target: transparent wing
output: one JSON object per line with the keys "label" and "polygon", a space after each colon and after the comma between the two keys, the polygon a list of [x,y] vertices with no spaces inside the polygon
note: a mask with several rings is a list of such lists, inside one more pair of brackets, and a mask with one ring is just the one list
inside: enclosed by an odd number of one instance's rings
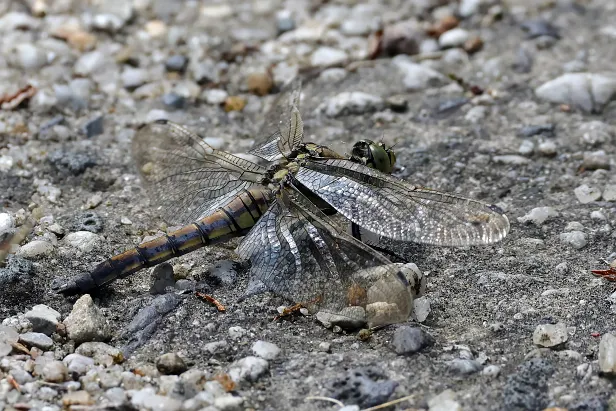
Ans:
{"label": "transparent wing", "polygon": [[269,161],[273,161],[284,157],[288,157],[294,147],[303,141],[303,124],[299,110],[301,93],[301,80],[297,78],[290,83],[276,100],[266,116],[265,122],[261,129],[262,135],[268,136],[266,140],[256,145],[249,153],[257,156]]}
{"label": "transparent wing", "polygon": [[411,287],[397,265],[393,264],[387,259],[345,233],[308,200],[298,193],[288,190],[283,193],[285,200],[278,199],[262,217],[241,243],[237,251],[240,256],[251,261],[251,281],[260,283],[268,290],[297,303],[301,303],[313,312],[320,311],[345,317],[353,321],[365,322],[370,326],[399,322],[408,319],[412,305]]}
{"label": "transparent wing", "polygon": [[377,234],[397,240],[448,246],[461,246],[489,244],[502,240],[510,230],[509,221],[498,207],[478,201],[417,186],[362,165],[345,160],[326,160],[322,161],[308,161],[295,176],[297,180],[328,203],[341,214],[356,224]]}
{"label": "transparent wing", "polygon": [[202,138],[179,125],[168,121],[160,120],[143,126],[137,131],[132,144],[132,154],[146,189],[152,201],[158,205],[162,216],[170,223],[182,224],[199,219],[225,204],[242,191],[257,184],[265,170],[262,166],[213,148],[204,142]]}

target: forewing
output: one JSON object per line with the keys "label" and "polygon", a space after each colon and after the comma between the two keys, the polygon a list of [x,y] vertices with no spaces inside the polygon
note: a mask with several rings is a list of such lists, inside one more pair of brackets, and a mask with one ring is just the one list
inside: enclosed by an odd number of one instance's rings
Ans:
{"label": "forewing", "polygon": [[290,155],[295,146],[302,142],[303,138],[303,122],[299,111],[301,92],[301,80],[297,77],[288,85],[276,100],[266,116],[261,132],[263,136],[268,136],[265,141],[257,144],[249,153],[270,161],[273,161]]}
{"label": "forewing", "polygon": [[268,290],[307,307],[313,312],[319,311],[344,317],[352,322],[365,321],[371,326],[403,321],[408,318],[412,304],[412,299],[410,287],[404,275],[387,259],[345,233],[298,192],[286,192],[288,205],[278,200],[272,205],[238,247],[238,255],[251,261],[250,280],[263,284]]}
{"label": "forewing", "polygon": [[152,201],[158,205],[161,214],[169,223],[182,224],[199,219],[226,203],[242,191],[256,185],[266,169],[254,163],[213,148],[204,142],[202,138],[179,125],[168,121],[160,120],[143,126],[137,132],[132,143],[132,154],[145,187]]}
{"label": "forewing", "polygon": [[340,213],[353,222],[373,232],[392,239],[447,246],[465,246],[495,243],[503,239],[509,231],[509,221],[498,207],[478,201],[417,186],[362,165],[346,160],[308,161],[295,175],[301,183],[328,203]]}

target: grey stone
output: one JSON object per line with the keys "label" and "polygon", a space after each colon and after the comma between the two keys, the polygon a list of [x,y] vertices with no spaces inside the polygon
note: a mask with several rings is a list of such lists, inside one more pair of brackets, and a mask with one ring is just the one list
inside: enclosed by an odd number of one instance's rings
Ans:
{"label": "grey stone", "polygon": [[228,331],[229,337],[234,340],[237,340],[242,338],[243,337],[248,334],[247,330],[239,326],[233,326],[228,329]]}
{"label": "grey stone", "polygon": [[563,345],[568,339],[567,328],[564,323],[558,323],[556,324],[541,324],[537,326],[533,334],[533,343],[541,347],[551,348]]}
{"label": "grey stone", "polygon": [[41,349],[45,351],[50,350],[53,346],[53,340],[48,336],[42,333],[36,332],[30,332],[19,335],[20,342],[27,346],[32,347],[36,347]]}
{"label": "grey stone", "polygon": [[325,311],[318,311],[315,318],[327,328],[335,327],[339,327],[345,330],[353,330],[363,328],[366,326],[366,316],[365,309],[360,306],[351,306],[343,308],[339,313],[333,313]]}
{"label": "grey stone", "polygon": [[51,361],[44,366],[42,372],[42,376],[45,381],[55,383],[61,383],[67,380],[68,376],[68,370],[66,366],[60,361]]}
{"label": "grey stone", "polygon": [[536,358],[525,362],[517,368],[516,372],[508,377],[503,392],[503,408],[509,410],[541,410],[548,406],[550,399],[548,395],[548,380],[554,372],[554,368],[551,363],[544,359],[540,358]]}
{"label": "grey stone", "polygon": [[246,381],[249,382],[255,382],[268,371],[269,365],[268,361],[264,360],[264,359],[252,356],[249,356],[236,361],[229,366],[228,373],[232,380],[238,383]]}
{"label": "grey stone", "polygon": [[162,96],[162,101],[164,105],[170,108],[175,109],[182,109],[186,106],[187,102],[186,98],[173,92],[167,93]]}
{"label": "grey stone", "polygon": [[342,92],[335,96],[330,98],[319,107],[319,110],[323,111],[328,117],[335,117],[343,115],[359,115],[370,112],[379,111],[385,108],[385,102],[381,97],[361,92]]}
{"label": "grey stone", "polygon": [[539,226],[541,225],[550,218],[558,217],[559,213],[552,207],[535,207],[528,213],[522,217],[518,217],[518,222],[523,223],[527,223],[529,222]]}
{"label": "grey stone", "polygon": [[393,346],[396,353],[400,355],[408,354],[412,354],[432,345],[435,341],[433,337],[422,329],[417,327],[402,326],[395,330],[393,338]]}
{"label": "grey stone", "polygon": [[598,358],[600,371],[605,374],[616,375],[616,335],[609,333],[605,333],[601,338],[599,345],[599,353]]}
{"label": "grey stone", "polygon": [[448,365],[449,371],[455,374],[462,375],[468,375],[476,373],[482,370],[482,365],[477,361],[472,359],[458,358],[450,361]]}
{"label": "grey stone", "polygon": [[138,409],[174,411],[178,411],[182,408],[182,403],[180,400],[156,394],[156,391],[151,386],[132,393],[131,404]]}
{"label": "grey stone", "polygon": [[175,54],[177,55],[170,56],[165,62],[165,67],[167,71],[174,72],[184,72],[188,64],[188,58],[185,56]]}
{"label": "grey stone", "polygon": [[166,287],[172,287],[175,285],[174,272],[173,268],[170,264],[165,262],[154,267],[152,274],[152,278],[153,282],[150,288],[149,292],[152,294],[166,294]]}
{"label": "grey stone", "polygon": [[342,50],[326,46],[321,46],[313,53],[310,60],[311,66],[316,67],[326,67],[341,64],[347,61],[348,57],[347,53]]}
{"label": "grey stone", "polygon": [[82,252],[89,252],[99,245],[102,239],[96,234],[92,232],[88,231],[78,231],[76,232],[70,233],[63,239],[66,243]]}
{"label": "grey stone", "polygon": [[536,88],[535,93],[538,98],[554,103],[565,104],[578,108],[586,112],[601,112],[605,106],[616,97],[616,73],[567,73]]}
{"label": "grey stone", "polygon": [[587,204],[599,200],[601,197],[601,190],[595,187],[589,186],[584,184],[574,189],[574,193],[579,202],[583,204]]}
{"label": "grey stone", "polygon": [[56,328],[59,323],[59,321],[61,314],[55,310],[43,304],[39,304],[34,306],[31,310],[25,313],[25,317],[32,323],[33,331],[36,332],[40,332],[49,335],[56,331]]}
{"label": "grey stone", "polygon": [[577,250],[584,248],[588,243],[587,235],[581,231],[574,230],[574,231],[563,233],[560,234],[560,241],[572,247]]}
{"label": "grey stone", "polygon": [[339,400],[345,404],[350,405],[357,405],[362,408],[366,408],[378,405],[386,402],[393,393],[398,385],[395,381],[388,380],[380,369],[376,367],[362,367],[350,369],[343,375],[339,376],[327,383],[326,387],[329,392],[331,397]]}
{"label": "grey stone", "polygon": [[599,150],[599,151],[584,153],[584,158],[581,166],[587,170],[594,170],[601,169],[610,170],[610,160],[612,159],[608,156],[604,150]]}
{"label": "grey stone", "polygon": [[20,368],[12,368],[9,373],[15,380],[18,384],[23,385],[30,382],[34,381],[34,379],[32,375],[28,372]]}
{"label": "grey stone", "polygon": [[30,43],[24,43],[14,46],[14,55],[20,67],[26,70],[37,70],[48,64],[46,51]]}
{"label": "grey stone", "polygon": [[403,84],[408,91],[414,91],[421,90],[432,87],[438,87],[449,83],[449,80],[442,74],[430,68],[413,62],[408,56],[398,55],[392,59],[392,64],[404,75]]}
{"label": "grey stone", "polygon": [[96,364],[110,366],[115,363],[119,363],[124,360],[124,356],[120,350],[105,343],[101,342],[86,342],[77,347],[75,353],[92,358]]}
{"label": "grey stone", "polygon": [[470,33],[468,31],[461,28],[454,28],[442,34],[439,38],[439,44],[441,48],[458,47],[462,46],[470,37]]}
{"label": "grey stone", "polygon": [[449,389],[444,391],[432,398],[428,402],[428,411],[462,411],[462,407],[460,405],[457,401],[455,393]]}
{"label": "grey stone", "polygon": [[603,200],[612,202],[616,200],[616,184],[609,184],[604,187],[604,189],[602,195]]}
{"label": "grey stone", "polygon": [[17,256],[27,258],[37,258],[49,255],[53,253],[54,249],[53,245],[49,242],[44,240],[34,240],[25,244],[19,248],[16,254]]}
{"label": "grey stone", "polygon": [[156,359],[156,367],[162,374],[167,375],[177,375],[181,374],[187,370],[187,367],[184,361],[180,356],[175,353],[167,353],[162,355]]}
{"label": "grey stone", "polygon": [[258,356],[266,360],[272,360],[276,358],[280,353],[280,348],[275,344],[266,341],[258,340],[253,344],[252,349],[253,353]]}
{"label": "grey stone", "polygon": [[75,374],[79,376],[86,374],[87,371],[94,366],[94,360],[91,358],[77,353],[73,353],[68,355],[63,359],[63,363],[67,366],[68,370],[71,374]]}
{"label": "grey stone", "polygon": [[67,333],[70,339],[74,340],[78,344],[91,341],[105,341],[111,338],[110,331],[106,319],[98,307],[94,303],[90,295],[86,293],[76,301],[71,312],[63,322],[66,327]]}
{"label": "grey stone", "polygon": [[148,81],[148,75],[146,71],[142,69],[128,67],[123,70],[121,77],[124,87],[130,90],[133,90],[144,84]]}
{"label": "grey stone", "polygon": [[103,134],[104,130],[104,116],[97,116],[87,121],[83,127],[83,131],[87,138],[94,137]]}

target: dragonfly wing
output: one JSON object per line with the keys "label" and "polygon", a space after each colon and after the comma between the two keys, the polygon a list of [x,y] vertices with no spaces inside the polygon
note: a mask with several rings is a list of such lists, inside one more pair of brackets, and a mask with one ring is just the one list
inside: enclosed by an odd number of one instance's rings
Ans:
{"label": "dragonfly wing", "polygon": [[269,161],[277,160],[284,157],[288,157],[296,146],[303,141],[303,122],[299,111],[301,92],[301,80],[297,78],[290,83],[276,100],[267,114],[262,130],[262,135],[270,136],[248,152]]}
{"label": "dragonfly wing", "polygon": [[182,224],[199,219],[225,204],[241,192],[259,183],[265,168],[249,161],[213,148],[204,142],[202,138],[183,127],[172,122],[160,120],[143,126],[137,131],[132,144],[132,154],[142,180],[152,201],[158,205],[162,216],[170,223]]}
{"label": "dragonfly wing", "polygon": [[295,175],[297,180],[328,203],[341,214],[358,225],[380,235],[397,240],[448,246],[463,246],[489,244],[503,240],[510,228],[508,219],[498,207],[478,201],[417,186],[362,165],[346,160],[331,159],[322,161],[309,161]]}
{"label": "dragonfly wing", "polygon": [[351,321],[365,321],[370,326],[399,322],[408,319],[412,305],[411,287],[400,267],[348,235],[301,194],[289,190],[284,193],[286,201],[277,200],[263,216],[238,247],[238,253],[242,258],[250,259],[252,265],[250,273],[251,279],[263,284],[267,289],[296,303],[300,303],[313,312],[319,311],[343,317]]}

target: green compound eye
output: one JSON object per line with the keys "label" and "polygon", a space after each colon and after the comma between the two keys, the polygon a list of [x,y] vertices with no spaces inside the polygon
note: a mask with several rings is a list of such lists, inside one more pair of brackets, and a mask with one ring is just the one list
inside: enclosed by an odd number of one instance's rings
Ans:
{"label": "green compound eye", "polygon": [[384,173],[389,174],[393,171],[396,160],[396,157],[393,149],[381,142],[377,143],[371,140],[361,140],[353,145],[351,159],[372,168],[374,168]]}

